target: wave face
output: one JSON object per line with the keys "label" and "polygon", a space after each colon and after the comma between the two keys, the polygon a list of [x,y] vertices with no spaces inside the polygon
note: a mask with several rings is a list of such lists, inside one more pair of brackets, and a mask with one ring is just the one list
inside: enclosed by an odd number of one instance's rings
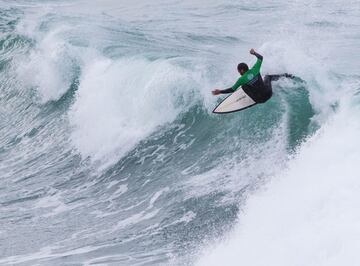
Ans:
{"label": "wave face", "polygon": [[[291,3],[284,1],[241,2],[225,1],[156,1],[151,4],[145,1],[82,1],[19,0],[0,2],[0,211],[0,265],[240,265],[358,265],[360,261],[356,248],[359,244],[358,183],[360,112],[359,40],[360,12],[356,1],[306,1]],[[290,72],[304,80],[280,80],[273,83],[274,95],[270,101],[241,112],[221,116],[210,113],[219,99],[210,95],[211,88],[230,86],[237,77],[236,66],[239,61],[255,62],[248,52],[252,45],[264,55],[263,73]]]}

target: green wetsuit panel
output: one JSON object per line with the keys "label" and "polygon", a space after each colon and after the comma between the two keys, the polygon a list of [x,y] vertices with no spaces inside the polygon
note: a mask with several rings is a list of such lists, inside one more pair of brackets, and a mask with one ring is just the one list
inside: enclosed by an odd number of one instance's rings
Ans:
{"label": "green wetsuit panel", "polygon": [[257,59],[256,63],[253,66],[253,67],[243,74],[236,82],[232,87],[233,90],[235,91],[241,86],[246,84],[252,80],[260,73],[260,68],[263,60]]}

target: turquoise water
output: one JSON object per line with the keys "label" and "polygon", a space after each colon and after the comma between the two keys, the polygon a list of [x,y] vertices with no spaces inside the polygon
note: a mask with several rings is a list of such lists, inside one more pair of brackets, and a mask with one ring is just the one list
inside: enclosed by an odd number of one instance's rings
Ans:
{"label": "turquoise water", "polygon": [[[289,3],[285,1],[266,1],[261,3],[221,1],[157,1],[150,3],[143,1],[31,1],[0,1],[0,214],[0,265],[237,265],[240,260],[246,265],[340,265],[357,265],[360,260],[355,250],[358,243],[357,180],[359,113],[359,4],[355,1],[308,1]],[[236,66],[241,60],[251,64],[256,61],[248,52],[252,46],[265,56],[262,74],[290,72],[304,80],[280,80],[273,83],[274,95],[266,104],[228,115],[214,115],[211,111],[221,98],[211,96],[214,87],[230,87],[237,78]]]}

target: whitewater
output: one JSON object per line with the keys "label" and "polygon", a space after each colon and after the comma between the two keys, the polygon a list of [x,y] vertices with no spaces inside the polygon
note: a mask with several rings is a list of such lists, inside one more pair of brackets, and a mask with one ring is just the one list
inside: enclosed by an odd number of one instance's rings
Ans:
{"label": "whitewater", "polygon": [[[355,0],[251,1],[199,1],[85,0],[0,0],[0,265],[262,265],[359,265],[360,227],[360,140],[360,2]],[[236,65],[243,61],[251,65],[256,59],[248,53],[252,47],[264,56],[262,74],[291,73],[302,79],[281,79],[273,83],[273,96],[268,102],[237,113],[222,115],[211,114],[222,97],[211,96],[211,89],[230,87],[238,77]]]}

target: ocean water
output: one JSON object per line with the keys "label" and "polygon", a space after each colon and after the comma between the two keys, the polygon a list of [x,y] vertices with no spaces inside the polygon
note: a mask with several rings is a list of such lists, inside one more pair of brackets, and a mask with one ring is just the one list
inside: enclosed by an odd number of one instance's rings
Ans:
{"label": "ocean water", "polygon": [[[360,2],[355,0],[251,1],[185,1],[45,0],[1,0],[0,8],[0,265],[324,265],[359,265],[360,225],[360,140]],[[212,96],[211,89],[231,86],[238,76],[236,66],[241,60],[253,65],[256,59],[247,52],[253,47],[264,55],[262,74],[289,72],[303,80],[282,79],[273,83],[274,96],[266,103],[234,114],[214,115],[211,111],[221,98]]]}

